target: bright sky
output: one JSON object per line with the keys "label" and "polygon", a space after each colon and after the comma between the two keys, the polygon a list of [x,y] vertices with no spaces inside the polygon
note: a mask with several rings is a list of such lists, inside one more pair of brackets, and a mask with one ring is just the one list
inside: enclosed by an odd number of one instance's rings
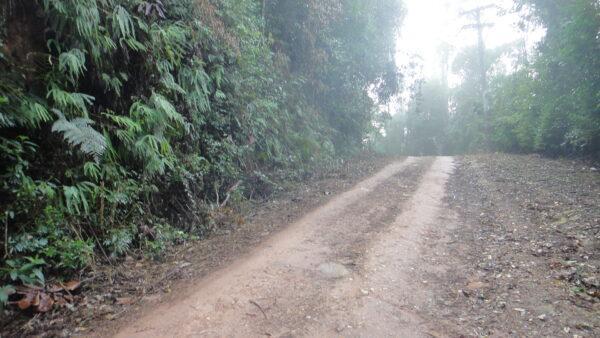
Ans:
{"label": "bright sky", "polygon": [[[423,74],[427,77],[439,77],[441,66],[438,50],[441,43],[445,42],[450,45],[454,53],[468,46],[477,44],[476,30],[463,28],[466,24],[473,23],[472,19],[460,15],[460,12],[484,5],[493,4],[502,9],[508,10],[512,8],[513,0],[404,0],[406,11],[406,15],[399,39],[397,57],[398,65],[406,65],[412,60],[422,59]],[[519,17],[514,14],[499,15],[495,9],[488,9],[484,13],[482,22],[494,22],[494,27],[487,28],[484,32],[486,47],[493,48],[522,38],[523,34],[516,26]],[[449,85],[454,86],[461,80],[449,73]],[[539,39],[539,34],[527,41],[529,47]],[[452,53],[449,60],[452,64]]]}

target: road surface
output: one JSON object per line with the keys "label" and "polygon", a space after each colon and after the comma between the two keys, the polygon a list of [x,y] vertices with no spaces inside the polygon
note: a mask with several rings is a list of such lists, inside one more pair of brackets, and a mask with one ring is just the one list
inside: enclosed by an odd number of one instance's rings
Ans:
{"label": "road surface", "polygon": [[426,242],[431,231],[453,226],[453,215],[444,205],[446,184],[453,169],[453,159],[449,157],[427,158],[410,158],[393,163],[348,191],[337,196],[272,237],[247,256],[199,281],[190,293],[172,302],[159,305],[119,331],[116,337],[257,336],[356,336],[431,336],[427,324],[418,314],[418,309],[428,301],[427,281],[414,281],[415,271],[425,268],[436,269],[435,265],[420,260],[420,252],[427,249]]}

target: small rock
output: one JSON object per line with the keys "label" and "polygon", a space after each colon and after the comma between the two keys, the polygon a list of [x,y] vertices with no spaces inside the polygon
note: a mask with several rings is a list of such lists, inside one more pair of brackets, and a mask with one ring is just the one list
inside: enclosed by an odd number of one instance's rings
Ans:
{"label": "small rock", "polygon": [[349,275],[350,271],[343,265],[338,263],[332,262],[328,262],[320,265],[318,267],[319,272],[326,278],[335,279],[344,277]]}
{"label": "small rock", "polygon": [[600,288],[600,281],[595,277],[588,277],[582,279],[583,284],[589,287],[593,287]]}
{"label": "small rock", "polygon": [[537,318],[542,321],[545,321],[547,318],[546,314],[543,314],[537,317]]}
{"label": "small rock", "polygon": [[360,289],[362,290],[360,290],[363,295],[368,295],[369,294],[368,290]]}

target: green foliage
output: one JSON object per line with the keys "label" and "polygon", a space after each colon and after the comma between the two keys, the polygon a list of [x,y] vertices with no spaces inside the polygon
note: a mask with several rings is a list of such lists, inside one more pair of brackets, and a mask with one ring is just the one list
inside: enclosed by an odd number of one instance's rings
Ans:
{"label": "green foliage", "polygon": [[15,288],[11,285],[7,285],[0,287],[0,310],[4,304],[5,305],[8,301],[8,297],[14,293],[15,292]]}
{"label": "green foliage", "polygon": [[521,10],[527,15],[523,20],[530,20],[543,26],[548,32],[537,48],[536,53],[531,60],[526,60],[518,71],[507,75],[499,75],[492,81],[493,145],[496,149],[520,152],[539,152],[552,155],[598,155],[600,151],[600,106],[598,106],[600,89],[600,76],[597,70],[600,66],[598,55],[600,51],[597,42],[597,33],[600,28],[599,9],[597,1],[579,0],[560,5],[552,2],[532,0],[518,1]]}
{"label": "green foliage", "polygon": [[87,266],[91,261],[94,245],[91,239],[85,240],[78,238],[79,234],[75,231],[71,229],[67,230],[60,226],[66,221],[65,215],[55,208],[47,207],[44,211],[44,213],[37,221],[36,227],[30,231],[14,236],[9,239],[10,251],[11,256],[16,257],[27,257],[33,255],[37,256],[54,269],[69,271],[76,271]]}
{"label": "green foliage", "polygon": [[[546,34],[531,55],[522,49],[523,44],[518,42],[487,51],[484,66],[488,80],[487,91],[484,95],[489,103],[489,109],[484,112],[481,80],[477,50],[471,47],[459,52],[453,63],[453,72],[460,76],[462,81],[451,93],[451,113],[446,128],[441,128],[433,121],[416,119],[416,124],[411,125],[410,118],[416,105],[436,102],[435,95],[414,96],[405,120],[396,118],[395,125],[388,126],[384,146],[393,138],[405,143],[427,144],[426,139],[432,135],[441,138],[447,137],[446,153],[463,153],[483,151],[536,152],[548,155],[600,156],[600,65],[598,35],[600,28],[600,6],[597,1],[579,0],[564,2],[540,0],[517,0],[517,10],[522,16],[523,23],[538,24],[546,30]],[[502,68],[502,55],[516,61],[516,67],[509,72]],[[416,148],[404,147],[402,152],[414,154],[433,153]]]}
{"label": "green foliage", "polygon": [[[494,145],[500,150],[511,152],[532,152],[536,150],[536,134],[538,126],[537,116],[539,112],[534,92],[535,82],[531,75],[526,68],[508,76],[499,76],[493,80],[492,87],[493,96],[492,105],[494,110],[495,118],[493,122],[493,129],[492,140]],[[522,108],[527,107],[525,111]]]}
{"label": "green foliage", "polygon": [[108,250],[113,258],[121,256],[128,252],[132,245],[134,241],[134,233],[132,229],[124,228],[119,229],[113,229],[109,230],[108,234],[103,242],[104,245]]}
{"label": "green foliage", "polygon": [[5,279],[7,275],[13,282],[19,281],[26,285],[32,285],[43,286],[45,283],[44,275],[41,268],[47,263],[42,259],[29,257],[25,257],[22,259],[6,260],[6,267],[0,270],[0,275]]}
{"label": "green foliage", "polygon": [[[400,9],[399,0],[373,1],[339,0],[322,2],[270,1],[263,3],[252,0],[179,0],[147,1],[115,0],[28,0],[0,4],[2,16],[0,33],[0,141],[1,209],[9,230],[9,260],[19,269],[28,265],[28,257],[40,257],[46,264],[33,267],[43,273],[70,273],[88,266],[95,251],[109,253],[113,260],[136,248],[148,249],[156,256],[169,245],[191,238],[187,232],[205,233],[213,205],[241,178],[245,194],[262,191],[264,197],[278,188],[271,173],[283,171],[297,173],[362,147],[364,138],[371,132],[376,103],[367,89],[373,87],[382,103],[399,87],[399,76],[391,60],[399,18],[394,11]],[[7,24],[18,28],[22,35],[6,36]],[[40,20],[28,20],[34,12]]]}
{"label": "green foliage", "polygon": [[527,118],[536,120],[534,147],[538,151],[553,154],[565,153],[570,154],[600,154],[600,148],[600,80],[600,64],[598,38],[598,32],[600,28],[600,6],[597,1],[585,0],[576,0],[563,5],[545,1],[530,0],[521,2],[530,8],[534,18],[547,29],[547,34],[538,48],[539,53],[530,66],[530,73],[536,74],[535,81],[531,84],[535,98],[532,110],[528,105],[520,108],[521,113]]}
{"label": "green foliage", "polygon": [[156,260],[162,260],[165,249],[171,245],[176,244],[180,244],[193,237],[180,230],[174,229],[168,225],[164,224],[161,222],[156,222],[153,227],[153,236],[152,240],[146,239],[142,241],[142,245],[146,254]]}
{"label": "green foliage", "polygon": [[65,140],[72,146],[79,146],[83,153],[93,156],[98,163],[105,150],[107,145],[104,137],[105,136],[93,129],[90,125],[94,123],[93,121],[87,118],[76,118],[68,121],[62,113],[56,110],[55,111],[59,118],[52,126],[52,131],[62,133]]}
{"label": "green foliage", "polygon": [[[491,147],[500,150],[516,152],[537,152],[553,155],[598,155],[600,151],[600,106],[598,106],[600,89],[599,57],[600,50],[597,43],[597,33],[600,28],[599,9],[597,2],[586,0],[571,1],[567,4],[534,0],[517,1],[525,16],[524,19],[540,24],[547,30],[546,35],[538,46],[532,58],[520,56],[521,63],[518,70],[510,74],[496,74],[492,79],[490,88],[491,108]],[[475,128],[481,131],[481,127]]]}
{"label": "green foliage", "polygon": [[67,72],[69,76],[69,80],[74,84],[79,76],[83,75],[86,70],[85,61],[85,55],[80,49],[74,49],[68,52],[64,52],[59,55],[59,64],[58,69],[62,72]]}

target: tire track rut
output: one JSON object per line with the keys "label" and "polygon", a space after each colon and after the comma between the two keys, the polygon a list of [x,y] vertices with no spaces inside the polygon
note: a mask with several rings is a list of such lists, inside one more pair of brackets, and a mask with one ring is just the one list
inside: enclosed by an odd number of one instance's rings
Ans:
{"label": "tire track rut", "polygon": [[[184,300],[177,303],[161,305],[129,327],[125,327],[116,335],[122,337],[207,336],[303,336],[319,334],[334,335],[355,325],[360,327],[361,316],[370,315],[372,305],[363,299],[370,291],[361,289],[362,283],[382,284],[391,282],[373,271],[374,266],[381,263],[373,258],[384,256],[394,261],[395,249],[386,238],[402,238],[405,227],[413,228],[411,222],[421,226],[428,225],[436,217],[443,194],[446,176],[452,159],[409,158],[404,161],[391,164],[378,173],[310,213],[267,241],[248,256],[209,276],[196,285],[196,291]],[[423,210],[432,214],[419,220],[414,218]],[[418,241],[418,230],[412,229],[410,241]],[[343,334],[362,335],[367,331],[348,331]],[[387,251],[372,255],[383,246]],[[399,274],[398,266],[388,274]],[[433,194],[430,200],[426,198],[426,194]],[[398,264],[407,264],[405,259]]]}

